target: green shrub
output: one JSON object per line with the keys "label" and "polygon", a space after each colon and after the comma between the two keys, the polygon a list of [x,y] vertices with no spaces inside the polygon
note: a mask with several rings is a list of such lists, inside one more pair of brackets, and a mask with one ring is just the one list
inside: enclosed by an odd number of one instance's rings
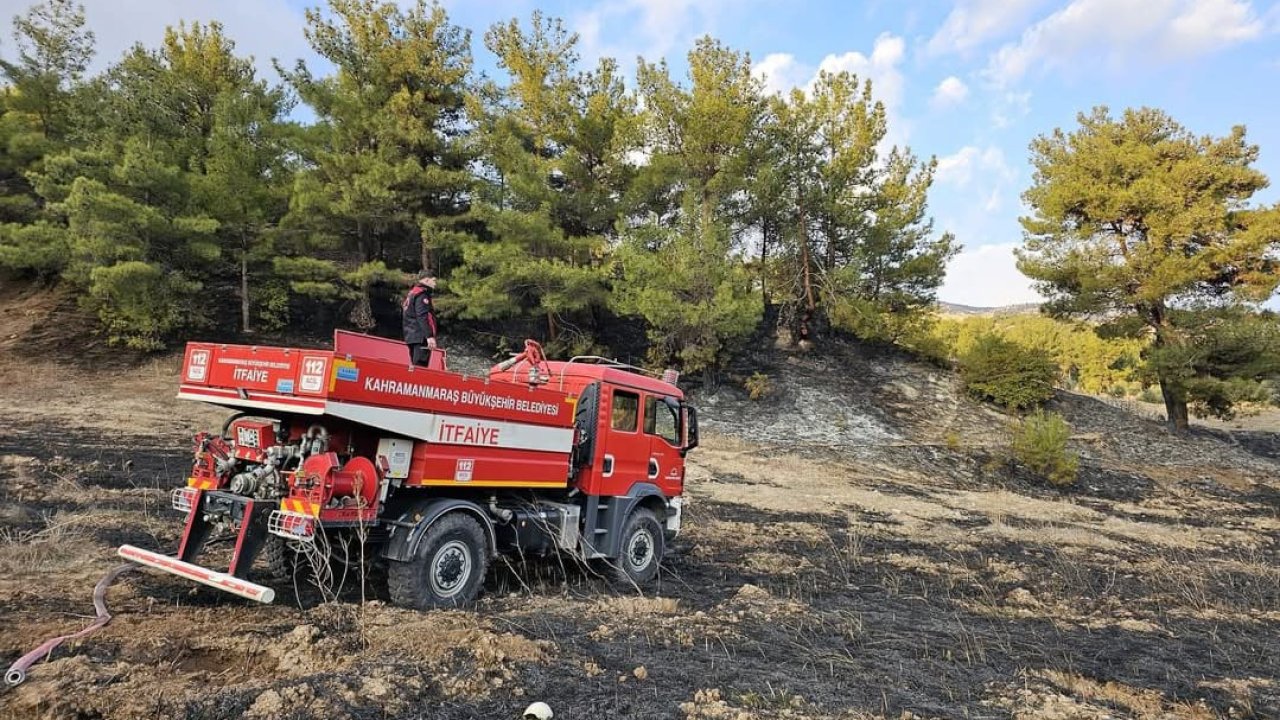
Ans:
{"label": "green shrub", "polygon": [[762,373],[757,371],[750,376],[743,384],[748,393],[749,399],[754,401],[759,400],[768,395],[771,389],[770,381],[768,376]]}
{"label": "green shrub", "polygon": [[1151,403],[1163,403],[1163,398],[1158,387],[1154,386],[1146,386],[1140,393],[1139,398],[1142,402]]}
{"label": "green shrub", "polygon": [[1012,409],[1024,409],[1039,405],[1052,397],[1054,381],[1057,375],[1057,366],[1045,352],[1026,348],[988,333],[978,338],[970,350],[961,357],[959,362],[962,378],[966,388],[972,395]]}
{"label": "green shrub", "polygon": [[959,434],[954,430],[948,430],[945,434],[943,439],[946,447],[953,451],[958,450],[961,444],[961,439]]}
{"label": "green shrub", "polygon": [[952,359],[955,355],[954,341],[942,334],[931,332],[928,328],[921,330],[913,330],[907,333],[899,342],[902,347],[919,358],[940,368],[950,368]]}
{"label": "green shrub", "polygon": [[1070,427],[1061,415],[1038,410],[1023,421],[1013,440],[1013,454],[1015,459],[1055,486],[1065,486],[1074,482],[1078,474],[1079,458],[1076,453],[1068,451],[1066,446],[1070,435]]}
{"label": "green shrub", "polygon": [[108,331],[110,343],[145,350],[157,350],[163,347],[165,339],[179,329],[199,325],[204,318],[196,297],[202,285],[178,273],[169,271],[159,265],[136,261],[126,261],[107,266],[94,268],[90,274],[89,294],[85,300],[96,309],[100,319]]}

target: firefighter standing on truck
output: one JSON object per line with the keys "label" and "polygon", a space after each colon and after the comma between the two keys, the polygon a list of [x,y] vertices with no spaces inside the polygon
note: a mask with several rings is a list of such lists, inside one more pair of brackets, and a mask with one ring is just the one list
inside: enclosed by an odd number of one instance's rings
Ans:
{"label": "firefighter standing on truck", "polygon": [[437,280],[431,272],[421,272],[417,281],[404,299],[402,307],[404,342],[408,345],[411,364],[425,366],[429,364],[432,350],[436,348],[437,323],[432,300]]}

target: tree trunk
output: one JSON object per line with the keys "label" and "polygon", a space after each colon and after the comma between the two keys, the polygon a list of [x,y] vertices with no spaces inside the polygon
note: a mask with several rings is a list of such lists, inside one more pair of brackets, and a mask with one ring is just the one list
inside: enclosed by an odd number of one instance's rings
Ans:
{"label": "tree trunk", "polygon": [[[1166,409],[1166,421],[1170,432],[1181,433],[1187,430],[1189,423],[1189,414],[1184,390],[1169,378],[1161,376],[1159,382]],[[1149,321],[1155,332],[1154,344],[1156,348],[1164,347],[1169,341],[1168,335],[1170,331],[1167,310],[1162,303],[1157,302],[1150,308]]]}
{"label": "tree trunk", "polygon": [[836,266],[836,241],[831,226],[831,222],[829,218],[824,221],[826,239],[827,243],[825,269],[828,275],[834,271]]}
{"label": "tree trunk", "polygon": [[1176,433],[1181,433],[1187,430],[1189,425],[1189,419],[1188,406],[1186,400],[1170,381],[1161,378],[1160,385],[1166,409],[1167,424],[1170,431]]}
{"label": "tree trunk", "polygon": [[769,222],[762,223],[762,237],[760,259],[760,280],[763,306],[768,308],[769,302],[769,298],[766,280],[767,255],[769,240]]}
{"label": "tree trunk", "polygon": [[365,224],[362,218],[356,221],[356,238],[358,250],[362,263],[372,261],[372,249],[369,244],[365,229]]}
{"label": "tree trunk", "polygon": [[801,210],[799,223],[800,227],[799,244],[801,250],[802,278],[804,301],[797,341],[802,341],[810,339],[810,326],[816,307],[815,297],[812,280],[812,260],[807,233],[807,218],[805,212]]}
{"label": "tree trunk", "polygon": [[250,304],[247,255],[248,257],[247,239],[242,236],[242,250],[240,260],[240,289],[242,332],[246,334],[251,333]]}
{"label": "tree trunk", "polygon": [[427,272],[436,273],[433,244],[430,233],[424,230],[420,230],[420,242],[421,262],[420,269]]}

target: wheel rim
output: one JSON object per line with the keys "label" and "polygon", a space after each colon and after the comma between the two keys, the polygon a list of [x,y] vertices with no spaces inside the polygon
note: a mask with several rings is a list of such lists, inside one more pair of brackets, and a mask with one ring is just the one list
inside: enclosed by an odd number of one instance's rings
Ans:
{"label": "wheel rim", "polygon": [[472,564],[471,556],[466,545],[460,541],[454,540],[443,545],[435,554],[431,562],[430,583],[432,591],[438,596],[448,598],[455,596],[462,591],[471,574]]}
{"label": "wheel rim", "polygon": [[640,573],[646,570],[652,562],[654,556],[655,542],[653,535],[647,528],[641,528],[631,535],[627,543],[625,554],[625,559],[630,570],[635,573]]}

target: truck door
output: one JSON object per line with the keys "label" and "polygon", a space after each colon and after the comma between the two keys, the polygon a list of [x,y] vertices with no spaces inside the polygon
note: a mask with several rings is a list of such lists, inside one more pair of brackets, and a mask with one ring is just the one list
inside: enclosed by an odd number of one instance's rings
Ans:
{"label": "truck door", "polygon": [[603,495],[624,495],[634,483],[644,481],[647,475],[646,468],[650,450],[648,437],[640,432],[640,411],[641,397],[638,392],[610,387],[604,392],[609,398],[606,417],[608,424],[607,438],[604,444],[601,473]]}
{"label": "truck door", "polygon": [[680,450],[681,438],[679,406],[673,407],[658,396],[646,395],[644,406],[644,432],[649,440],[649,455],[647,471],[647,479],[659,487],[667,497],[681,494],[683,481],[683,463]]}

